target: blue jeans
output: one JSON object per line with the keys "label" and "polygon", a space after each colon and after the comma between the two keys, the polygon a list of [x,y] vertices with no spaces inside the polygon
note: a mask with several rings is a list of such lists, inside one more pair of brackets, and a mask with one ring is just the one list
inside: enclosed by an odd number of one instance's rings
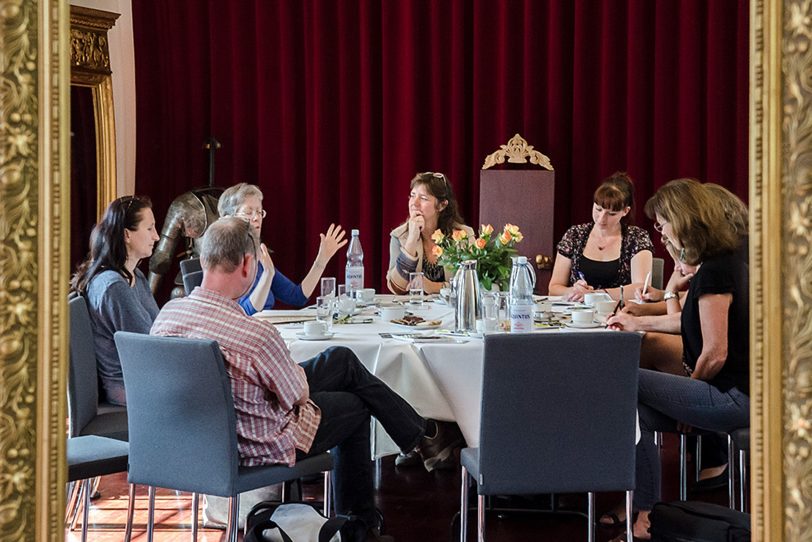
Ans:
{"label": "blue jeans", "polygon": [[331,450],[334,458],[333,481],[337,513],[357,516],[372,528],[377,521],[374,502],[373,467],[370,451],[370,416],[376,417],[403,452],[413,450],[425,433],[425,420],[404,400],[365,368],[350,349],[343,347],[332,347],[317,356],[300,364],[304,368],[310,389],[310,397],[321,410],[321,420],[309,453],[297,452],[297,459]]}
{"label": "blue jeans", "polygon": [[639,369],[639,413],[642,436],[637,446],[636,463],[636,486],[634,496],[636,510],[651,510],[654,503],[660,500],[661,473],[660,456],[654,441],[654,431],[675,432],[679,421],[700,429],[727,432],[749,426],[749,396],[735,387],[725,392],[705,381],[644,369]]}

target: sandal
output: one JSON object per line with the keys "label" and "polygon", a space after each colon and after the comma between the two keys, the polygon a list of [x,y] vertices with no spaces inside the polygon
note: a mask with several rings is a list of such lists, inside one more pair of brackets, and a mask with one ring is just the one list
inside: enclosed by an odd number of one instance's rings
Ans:
{"label": "sandal", "polygon": [[626,523],[625,519],[621,520],[617,513],[609,511],[600,516],[598,523],[600,526],[608,528],[613,528],[617,527]]}

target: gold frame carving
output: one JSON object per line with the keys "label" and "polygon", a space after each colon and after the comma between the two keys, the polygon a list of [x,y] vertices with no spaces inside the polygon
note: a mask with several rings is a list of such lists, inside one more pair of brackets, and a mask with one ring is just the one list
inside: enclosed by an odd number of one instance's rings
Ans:
{"label": "gold frame carving", "polygon": [[115,121],[110,60],[107,33],[114,25],[119,15],[114,13],[77,6],[70,6],[70,22],[71,86],[89,87],[92,91],[96,139],[97,188],[97,217],[101,217],[110,201],[114,200],[117,194]]}
{"label": "gold frame carving", "polygon": [[5,93],[0,111],[0,246],[3,253],[0,259],[0,382],[0,454],[0,539],[5,541],[62,540],[66,470],[65,451],[66,418],[65,391],[67,359],[67,298],[69,211],[68,205],[69,161],[69,125],[68,3],[60,0],[19,0],[3,3],[0,37],[4,63],[0,68],[3,87],[15,90]]}
{"label": "gold frame carving", "polygon": [[508,163],[523,164],[529,162],[551,171],[554,169],[549,158],[545,155],[533,149],[535,148],[517,133],[505,144],[500,146],[500,149],[491,154],[486,156],[482,169],[488,169],[496,165],[505,163],[506,158]]}

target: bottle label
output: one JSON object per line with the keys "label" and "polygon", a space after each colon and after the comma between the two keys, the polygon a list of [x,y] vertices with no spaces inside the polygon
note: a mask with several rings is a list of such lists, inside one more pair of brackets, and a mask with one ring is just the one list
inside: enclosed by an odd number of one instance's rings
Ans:
{"label": "bottle label", "polygon": [[522,304],[513,304],[510,309],[511,333],[520,333],[531,332],[533,328],[533,316],[532,318],[533,305],[521,303]]}
{"label": "bottle label", "polygon": [[345,281],[348,293],[358,290],[364,287],[364,268],[361,266],[357,267],[347,267],[345,273]]}

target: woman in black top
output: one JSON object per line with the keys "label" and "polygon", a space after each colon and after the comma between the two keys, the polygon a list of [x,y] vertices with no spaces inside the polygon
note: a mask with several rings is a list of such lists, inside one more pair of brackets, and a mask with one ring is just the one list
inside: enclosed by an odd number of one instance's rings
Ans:
{"label": "woman in black top", "polygon": [[[654,503],[660,499],[660,461],[653,437],[653,432],[698,429],[728,432],[749,425],[749,267],[746,259],[741,257],[742,233],[727,215],[717,192],[693,180],[681,179],[667,183],[646,203],[646,215],[656,221],[655,227],[678,252],[680,261],[696,269],[690,280],[671,280],[663,298],[676,309],[679,302],[678,289],[688,288],[680,316],[680,329],[683,345],[683,356],[687,377],[641,369],[639,377],[639,413],[642,436],[638,444],[636,474],[635,507],[639,512],[633,531],[636,537],[648,540],[649,513]],[[608,321],[613,327],[624,328],[625,318],[621,316]]]}

